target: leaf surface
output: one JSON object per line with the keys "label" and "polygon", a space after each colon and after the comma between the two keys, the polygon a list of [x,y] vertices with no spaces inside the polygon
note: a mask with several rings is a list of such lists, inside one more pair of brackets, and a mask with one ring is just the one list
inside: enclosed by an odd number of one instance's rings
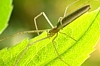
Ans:
{"label": "leaf surface", "polygon": [[4,29],[8,26],[8,22],[13,8],[12,5],[12,0],[0,0],[0,35],[2,33]]}

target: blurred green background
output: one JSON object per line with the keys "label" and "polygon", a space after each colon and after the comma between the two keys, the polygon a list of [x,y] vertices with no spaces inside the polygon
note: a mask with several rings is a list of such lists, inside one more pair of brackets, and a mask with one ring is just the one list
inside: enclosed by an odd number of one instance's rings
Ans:
{"label": "blurred green background", "polygon": [[[24,31],[31,30],[35,30],[34,23],[33,21],[35,16],[39,14],[41,12],[45,12],[47,16],[55,27],[58,21],[59,17],[63,16],[63,14],[67,5],[72,3],[73,2],[77,0],[13,0],[13,4],[14,8],[10,19],[9,24],[7,28],[5,30],[0,36],[0,38],[1,38],[17,33],[15,32]],[[15,44],[19,42],[25,38],[26,37],[32,38],[38,35],[35,33],[33,34],[27,34],[19,35],[3,41],[1,42],[0,43],[0,49],[1,49],[5,47],[10,47]],[[87,4],[90,4],[91,6],[91,10],[89,11],[91,11],[99,7],[100,5],[100,0],[80,0],[69,8],[67,14],[68,14],[83,6]],[[96,50],[91,54],[90,58],[86,61],[85,62],[82,66],[100,66],[100,41],[97,42]],[[41,16],[41,17],[37,19],[37,24],[39,29],[48,29],[48,28],[50,29],[51,28],[48,24],[43,16]]]}

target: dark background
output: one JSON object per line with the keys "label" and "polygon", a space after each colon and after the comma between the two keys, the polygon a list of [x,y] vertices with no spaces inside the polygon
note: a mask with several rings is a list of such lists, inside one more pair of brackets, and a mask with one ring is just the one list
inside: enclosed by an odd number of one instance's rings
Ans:
{"label": "dark background", "polygon": [[[63,14],[67,5],[72,3],[73,2],[77,0],[14,0],[13,3],[13,8],[14,6],[11,17],[9,21],[9,25],[8,26],[5,30],[0,36],[0,38],[1,38],[17,33],[15,32],[24,31],[31,30],[35,30],[34,23],[33,21],[35,16],[39,14],[41,12],[45,12],[47,16],[55,27],[57,23],[57,22],[59,18],[59,17],[63,16]],[[91,11],[99,7],[100,5],[100,1],[98,0],[80,0],[69,8],[67,14],[68,14],[81,7],[87,4],[90,4],[91,6],[91,10],[89,11]],[[9,47],[19,42],[25,38],[26,37],[32,38],[38,35],[35,33],[33,34],[27,34],[19,35],[3,41],[1,42],[0,43],[0,47],[1,49],[5,47]],[[100,66],[100,41],[98,41],[98,44],[97,44],[95,52],[92,53],[91,56],[82,66]],[[47,28],[51,29],[51,28],[48,24],[43,16],[41,16],[41,17],[37,19],[37,23],[39,24],[37,24],[39,29],[47,29]]]}

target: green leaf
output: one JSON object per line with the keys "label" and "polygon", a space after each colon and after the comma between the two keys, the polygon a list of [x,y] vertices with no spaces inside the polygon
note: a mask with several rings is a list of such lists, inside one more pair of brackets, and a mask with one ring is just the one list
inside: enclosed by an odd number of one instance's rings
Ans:
{"label": "green leaf", "polygon": [[12,0],[0,0],[0,35],[2,33],[4,29],[8,26],[8,22],[12,11],[12,7],[13,8],[11,4],[12,4]]}
{"label": "green leaf", "polygon": [[[58,35],[54,41],[55,41],[54,43],[56,47],[58,52],[63,60],[71,66],[80,66],[85,60],[89,58],[90,53],[91,53],[95,50],[94,45],[95,47],[96,43],[100,37],[100,20],[99,22],[100,16],[100,8],[97,9],[97,10],[87,13],[86,13],[67,26],[59,31],[63,32],[61,33],[58,33]],[[36,43],[33,42],[36,41],[47,36],[47,33],[45,32],[29,41],[28,39],[23,40],[22,42],[8,49],[6,48],[1,50],[0,53],[0,66],[13,66],[15,63],[18,66],[67,66],[66,64],[59,59],[57,53],[56,53],[54,48],[52,44],[52,41],[54,37],[51,37],[44,40],[39,41]],[[61,34],[64,33],[65,33],[70,36],[77,40],[78,41],[75,41],[69,37],[64,34]],[[26,46],[30,44],[31,43],[33,44],[25,50]],[[24,49],[25,53],[25,54],[22,55]],[[18,59],[21,55],[22,57],[19,59]],[[16,61],[19,61],[17,64]]]}

